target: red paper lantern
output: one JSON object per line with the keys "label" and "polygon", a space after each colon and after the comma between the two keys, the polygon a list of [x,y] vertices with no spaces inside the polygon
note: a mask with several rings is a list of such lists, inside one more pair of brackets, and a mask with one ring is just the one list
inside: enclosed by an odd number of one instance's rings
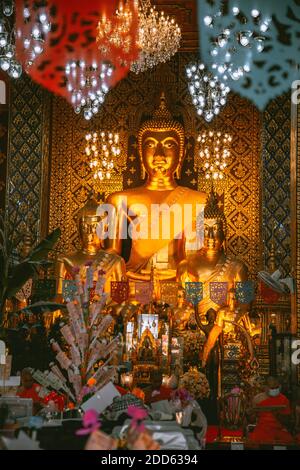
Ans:
{"label": "red paper lantern", "polygon": [[128,0],[126,4],[131,13],[132,21],[127,35],[130,40],[130,48],[121,44],[111,44],[107,48],[107,36],[105,40],[105,47],[101,47],[101,42],[96,42],[98,22],[104,18],[110,23],[112,31],[119,26],[120,20],[115,13],[120,3],[116,0],[74,0],[70,1],[54,0],[45,1],[43,7],[33,0],[16,0],[16,22],[17,34],[16,43],[17,57],[23,67],[33,80],[51,91],[64,97],[70,101],[70,92],[66,86],[67,82],[65,70],[67,64],[76,63],[84,63],[88,67],[94,63],[99,66],[104,62],[109,62],[113,68],[113,73],[107,78],[108,86],[112,87],[128,73],[131,61],[135,60],[138,55],[137,40],[138,23],[137,4],[136,0]]}

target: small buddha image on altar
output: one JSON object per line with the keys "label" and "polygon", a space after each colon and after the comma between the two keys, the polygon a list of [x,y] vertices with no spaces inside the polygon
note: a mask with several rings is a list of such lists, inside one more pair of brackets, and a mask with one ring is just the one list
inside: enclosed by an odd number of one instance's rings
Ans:
{"label": "small buddha image on altar", "polygon": [[141,364],[142,362],[149,363],[155,363],[156,357],[157,357],[157,353],[156,348],[157,348],[154,337],[148,328],[146,328],[143,333],[141,337],[140,343],[138,346],[138,360]]}

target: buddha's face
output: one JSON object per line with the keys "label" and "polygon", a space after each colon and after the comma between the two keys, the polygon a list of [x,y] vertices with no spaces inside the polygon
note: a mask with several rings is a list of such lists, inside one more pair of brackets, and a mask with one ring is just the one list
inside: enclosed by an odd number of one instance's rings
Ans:
{"label": "buddha's face", "polygon": [[224,240],[225,236],[224,238],[223,224],[221,220],[215,219],[204,219],[204,246],[209,250],[213,251],[217,251],[221,250]]}
{"label": "buddha's face", "polygon": [[180,141],[179,137],[175,131],[165,131],[147,131],[143,134],[142,143],[142,159],[147,175],[155,177],[173,176],[179,164],[180,152]]}
{"label": "buddha's face", "polygon": [[79,222],[79,233],[83,248],[89,251],[97,251],[100,247],[100,241],[98,237],[96,232],[99,221],[99,217],[93,217],[82,217]]}

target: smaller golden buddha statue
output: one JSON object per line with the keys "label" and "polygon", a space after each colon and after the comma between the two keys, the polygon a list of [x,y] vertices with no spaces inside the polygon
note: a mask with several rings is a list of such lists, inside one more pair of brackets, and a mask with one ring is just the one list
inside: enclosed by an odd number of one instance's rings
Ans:
{"label": "smaller golden buddha statue", "polygon": [[99,205],[95,198],[91,195],[86,203],[78,213],[78,222],[79,236],[81,243],[81,249],[75,252],[61,256],[58,260],[57,270],[58,276],[58,285],[57,289],[58,295],[62,295],[62,285],[64,279],[72,279],[74,275],[73,268],[79,268],[81,273],[84,277],[86,269],[86,265],[91,262],[96,268],[105,272],[105,279],[104,292],[110,294],[110,285],[111,281],[120,281],[124,279],[126,274],[125,264],[123,258],[113,253],[107,253],[101,247],[101,241],[98,236],[97,231],[98,230],[101,217],[97,215]]}
{"label": "smaller golden buddha statue", "polygon": [[173,315],[172,313],[173,321],[173,335],[181,336],[188,326],[190,319],[194,314],[194,309],[189,305],[185,304],[185,291],[183,287],[179,287],[177,297],[177,306],[173,310]]}
{"label": "smaller golden buddha statue", "polygon": [[204,344],[202,360],[202,366],[205,367],[209,354],[214,347],[219,336],[223,332],[230,335],[235,336],[235,327],[237,327],[244,336],[247,342],[248,351],[250,355],[250,359],[254,359],[254,353],[253,346],[250,334],[252,326],[248,315],[237,306],[234,289],[231,289],[229,293],[229,299],[228,306],[219,309],[217,313],[215,322],[208,335],[206,343]]}
{"label": "smaller golden buddha statue", "polygon": [[[204,245],[199,251],[194,254],[189,256],[179,264],[177,272],[177,279],[184,287],[186,282],[203,282],[203,299],[199,302],[197,311],[196,312],[198,317],[203,318],[211,308],[216,312],[216,318],[215,323],[208,336],[207,342],[205,344],[203,354],[203,365],[205,365],[208,356],[224,326],[230,323],[239,323],[250,338],[252,326],[248,315],[250,304],[241,304],[236,301],[234,293],[235,283],[248,280],[248,273],[246,265],[241,261],[237,259],[226,255],[224,246],[225,242],[225,238],[224,229],[226,225],[226,220],[224,214],[219,208],[216,193],[212,190],[207,201],[204,212]],[[213,301],[210,294],[210,282],[227,282],[227,298],[222,307]]]}

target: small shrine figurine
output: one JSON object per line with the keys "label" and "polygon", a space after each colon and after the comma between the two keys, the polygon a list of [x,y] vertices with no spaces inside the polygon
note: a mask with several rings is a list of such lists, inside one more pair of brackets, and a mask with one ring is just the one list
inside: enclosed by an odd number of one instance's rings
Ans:
{"label": "small shrine figurine", "polygon": [[154,362],[155,360],[155,354],[153,350],[153,345],[152,345],[150,337],[151,333],[150,331],[145,330],[143,337],[140,348],[139,349],[138,356],[138,360],[142,362]]}
{"label": "small shrine figurine", "polygon": [[190,319],[194,313],[194,309],[192,307],[185,303],[185,291],[181,286],[178,290],[177,299],[177,306],[173,310],[173,336],[180,336],[188,327]]}

